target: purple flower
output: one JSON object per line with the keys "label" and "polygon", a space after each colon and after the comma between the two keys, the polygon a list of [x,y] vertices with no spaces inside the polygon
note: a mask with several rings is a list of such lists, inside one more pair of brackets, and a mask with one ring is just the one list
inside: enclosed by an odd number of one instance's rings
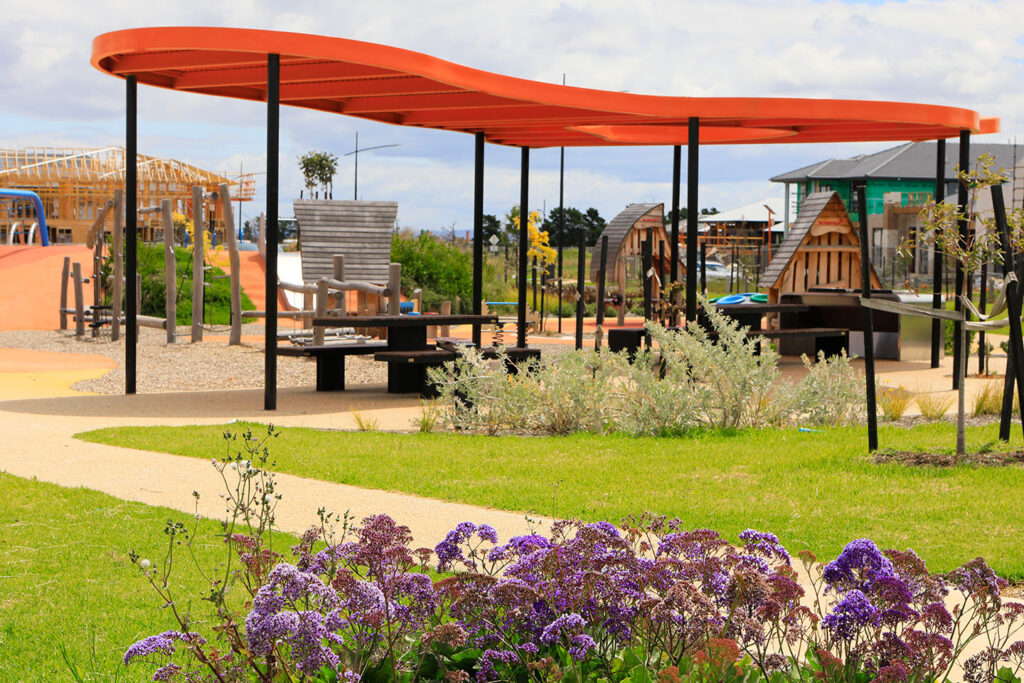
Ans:
{"label": "purple flower", "polygon": [[620,536],[617,528],[612,524],[606,521],[598,521],[600,522],[591,523],[586,525],[587,527],[601,531],[615,538],[619,538]]}
{"label": "purple flower", "polygon": [[512,537],[505,545],[497,545],[488,552],[487,559],[492,562],[501,561],[514,558],[518,558],[531,553],[539,549],[545,549],[551,547],[551,543],[546,537],[535,534]]}
{"label": "purple flower", "polygon": [[830,589],[854,589],[863,590],[868,589],[874,578],[895,575],[894,565],[877,547],[871,539],[858,539],[848,543],[839,556],[824,567],[823,575]]}
{"label": "purple flower", "polygon": [[589,651],[596,649],[596,643],[589,635],[583,634],[578,634],[573,636],[569,639],[570,643],[569,655],[577,661],[583,660]]}
{"label": "purple flower", "polygon": [[836,640],[849,641],[855,637],[860,629],[866,626],[875,626],[878,622],[878,611],[861,591],[855,589],[848,592],[844,598],[835,607],[832,612],[822,620],[822,627],[831,634]]}
{"label": "purple flower", "polygon": [[488,649],[482,654],[477,663],[479,668],[477,675],[477,682],[482,683],[499,678],[495,665],[503,663],[509,665],[517,663],[518,659],[517,655],[513,652],[505,650],[498,650]]}
{"label": "purple flower", "polygon": [[480,539],[488,541],[493,544],[498,544],[498,538],[496,530],[491,525],[483,524],[477,527],[476,531],[477,535]]}
{"label": "purple flower", "polygon": [[746,550],[750,553],[757,553],[768,559],[774,557],[787,563],[791,561],[788,553],[775,535],[768,532],[761,532],[751,529],[747,529],[739,534],[739,538],[743,543]]}
{"label": "purple flower", "polygon": [[471,558],[467,559],[463,554],[461,546],[469,541],[474,534],[482,540],[497,544],[497,531],[489,525],[477,525],[470,522],[462,522],[446,535],[445,539],[434,548],[438,559],[438,571],[450,571],[457,562],[461,562],[471,569],[475,569],[475,563]]}
{"label": "purple flower", "polygon": [[200,645],[207,641],[199,634],[191,632],[166,631],[160,634],[153,635],[136,642],[128,648],[123,657],[123,662],[126,666],[134,659],[160,653],[169,656],[175,652],[174,641]]}
{"label": "purple flower", "polygon": [[543,631],[541,635],[541,640],[546,643],[553,644],[559,641],[562,635],[572,636],[580,633],[585,625],[585,621],[579,614],[573,613],[568,613],[559,617],[549,624]]}
{"label": "purple flower", "polygon": [[173,681],[181,672],[181,667],[172,662],[165,665],[154,672],[152,679],[154,681]]}

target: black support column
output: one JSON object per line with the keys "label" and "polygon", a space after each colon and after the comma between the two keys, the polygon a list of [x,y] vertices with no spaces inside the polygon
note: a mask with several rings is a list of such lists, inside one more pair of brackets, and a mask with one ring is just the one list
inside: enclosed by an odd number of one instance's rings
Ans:
{"label": "black support column", "polygon": [[[473,295],[472,311],[474,315],[480,315],[482,311],[483,237],[484,166],[484,150],[485,138],[484,133],[478,131],[475,135],[474,211],[473,254]],[[481,324],[473,324],[472,329],[472,342],[477,348],[481,348]]]}
{"label": "black support column", "polygon": [[563,256],[565,235],[564,216],[564,172],[565,150],[563,146],[560,150],[559,200],[558,242],[557,263],[558,293],[558,333],[562,334],[562,311],[563,289]]}
{"label": "black support column", "polygon": [[688,121],[688,159],[687,182],[688,210],[686,243],[687,241],[686,266],[686,319],[688,323],[696,319],[697,293],[697,241],[698,217],[699,145],[699,117],[690,117]]}
{"label": "black support column", "polygon": [[[934,196],[936,206],[944,200],[945,188],[946,140],[940,138],[937,142],[936,163],[936,172]],[[933,288],[932,307],[937,310],[942,308],[942,295],[943,255],[937,245],[933,243]],[[932,319],[931,351],[931,368],[939,367],[944,340],[943,335],[943,326],[946,321],[939,319]]]}
{"label": "black support column", "polygon": [[[961,332],[963,323],[957,320],[954,324],[954,351],[952,389],[959,389],[959,383],[961,356]],[[960,172],[970,172],[970,131],[962,130],[960,134],[958,167]],[[963,307],[959,297],[965,290],[965,273],[963,264],[958,261],[955,267],[955,311],[962,311]],[[962,183],[958,183],[958,211],[964,216],[967,209],[968,197],[968,188]],[[961,245],[966,245],[968,237],[968,227],[966,219],[960,219],[958,223],[958,239]]]}
{"label": "black support column", "polygon": [[[863,305],[864,350],[869,453],[878,450],[877,417],[875,382],[873,325],[873,310]],[[863,184],[856,188],[859,211],[860,257],[862,296],[867,299],[871,299],[870,259],[868,243],[868,236],[866,200],[866,189]]]}
{"label": "black support column", "polygon": [[265,293],[266,306],[265,329],[265,410],[276,410],[277,404],[277,278],[279,169],[280,54],[269,54],[267,65],[267,133],[266,252]]}
{"label": "black support column", "polygon": [[[138,269],[137,256],[137,207],[138,197],[137,168],[137,77],[129,74],[126,78],[126,121],[125,182],[126,186],[125,221],[126,300],[125,305],[126,322],[125,367],[126,376],[125,393],[131,395],[136,393],[137,363],[137,302],[138,296],[137,273]],[[114,311],[113,315],[119,315],[119,311]]]}
{"label": "black support column", "polygon": [[676,144],[673,148],[673,172],[671,206],[670,259],[671,263],[669,281],[674,284],[678,281],[678,262],[680,193],[681,181],[681,146]]}
{"label": "black support column", "polygon": [[518,287],[517,326],[517,347],[526,348],[526,317],[527,295],[526,287],[527,273],[527,255],[529,208],[529,167],[530,147],[521,147],[521,154],[520,219],[519,223],[518,268],[517,283]]}

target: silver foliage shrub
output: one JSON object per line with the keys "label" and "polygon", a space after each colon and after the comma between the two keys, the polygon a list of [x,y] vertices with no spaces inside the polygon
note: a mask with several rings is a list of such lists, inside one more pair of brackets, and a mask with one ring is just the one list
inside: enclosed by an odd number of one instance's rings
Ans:
{"label": "silver foliage shrub", "polygon": [[640,350],[631,364],[625,354],[585,350],[562,353],[548,359],[521,364],[518,374],[507,374],[504,356],[486,361],[477,350],[467,350],[446,367],[430,369],[430,379],[438,385],[443,420],[450,428],[494,434],[503,433],[562,434],[577,432],[619,432],[637,435],[678,434],[701,429],[759,428],[784,425],[836,426],[859,421],[863,415],[863,379],[844,355],[826,359],[822,354],[816,362],[803,358],[809,373],[796,385],[780,377],[777,352],[764,338],[746,336],[746,330],[712,306],[704,305],[715,339],[699,325],[680,331],[670,331],[650,322],[647,327],[654,348]]}

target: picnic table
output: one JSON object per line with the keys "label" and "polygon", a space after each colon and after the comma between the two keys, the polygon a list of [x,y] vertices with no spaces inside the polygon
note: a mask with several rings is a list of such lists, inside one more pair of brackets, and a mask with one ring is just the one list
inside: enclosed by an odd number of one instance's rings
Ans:
{"label": "picnic table", "polygon": [[374,360],[388,363],[388,393],[417,393],[428,396],[431,392],[426,380],[426,368],[454,359],[455,352],[428,344],[427,326],[476,325],[497,323],[497,316],[491,315],[378,315],[319,317],[313,320],[313,327],[370,327],[387,328],[386,347],[373,349]]}

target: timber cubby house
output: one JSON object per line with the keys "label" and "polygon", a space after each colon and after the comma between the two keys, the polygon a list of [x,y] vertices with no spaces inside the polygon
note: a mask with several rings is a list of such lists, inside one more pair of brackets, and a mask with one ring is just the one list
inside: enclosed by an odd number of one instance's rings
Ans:
{"label": "timber cubby house", "polygon": [[[766,289],[769,303],[778,303],[782,294],[794,294],[822,288],[849,290],[860,288],[861,269],[860,240],[843,202],[837,192],[816,192],[805,199],[799,214],[758,283],[759,288]],[[870,272],[872,288],[881,290],[881,283],[872,266]]]}

